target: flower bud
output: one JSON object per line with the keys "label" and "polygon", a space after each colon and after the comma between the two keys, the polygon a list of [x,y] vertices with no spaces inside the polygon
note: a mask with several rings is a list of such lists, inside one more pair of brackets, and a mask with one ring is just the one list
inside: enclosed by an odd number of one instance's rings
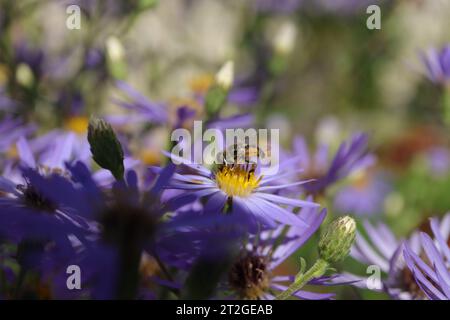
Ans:
{"label": "flower bud", "polygon": [[122,147],[115,134],[110,124],[101,119],[91,118],[89,122],[88,131],[88,139],[93,157],[94,161],[101,167],[110,171],[114,176],[118,180],[122,179],[124,174],[124,166],[123,162],[124,158]]}
{"label": "flower bud", "polygon": [[216,75],[215,79],[215,83],[209,88],[205,96],[205,106],[207,113],[211,116],[215,114],[224,106],[227,101],[228,94],[234,80],[234,65],[233,61],[228,61],[219,71]]}
{"label": "flower bud", "polygon": [[16,79],[19,84],[25,87],[30,88],[33,84],[35,79],[33,73],[32,69],[28,65],[24,63],[20,63],[17,68],[16,73]]}
{"label": "flower bud", "polygon": [[115,62],[123,60],[125,55],[125,51],[123,46],[119,39],[115,37],[109,37],[106,41],[106,49],[108,57],[111,61]]}
{"label": "flower bud", "polygon": [[234,65],[233,61],[230,60],[224,64],[217,74],[215,79],[218,86],[222,87],[225,91],[228,91],[231,87],[233,83],[234,79]]}
{"label": "flower bud", "polygon": [[123,79],[125,77],[127,70],[126,72],[125,50],[122,44],[118,38],[111,36],[106,41],[106,53],[108,70],[115,78],[119,79]]}
{"label": "flower bud", "polygon": [[319,243],[319,254],[322,259],[330,263],[334,263],[342,260],[346,258],[354,241],[356,234],[356,224],[353,218],[346,216],[337,219],[330,223],[321,237]]}
{"label": "flower bud", "polygon": [[283,56],[289,55],[293,51],[297,35],[297,29],[295,25],[291,22],[285,22],[280,28],[273,41],[273,46],[276,53]]}

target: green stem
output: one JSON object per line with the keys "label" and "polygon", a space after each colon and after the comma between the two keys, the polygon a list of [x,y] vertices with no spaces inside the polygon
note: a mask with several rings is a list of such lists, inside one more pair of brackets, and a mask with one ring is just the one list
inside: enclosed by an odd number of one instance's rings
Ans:
{"label": "green stem", "polygon": [[20,268],[19,274],[17,278],[17,282],[16,282],[13,295],[14,299],[20,299],[20,295],[23,284],[27,273],[27,269],[22,266]]}
{"label": "green stem", "polygon": [[[174,280],[171,274],[167,268],[164,263],[156,252],[152,252],[152,255],[156,261],[163,274],[165,275],[166,279],[172,282],[174,281]],[[178,298],[180,295],[180,293],[178,289],[168,287],[167,289],[177,296]]]}
{"label": "green stem", "polygon": [[321,276],[325,273],[329,266],[328,262],[324,260],[319,258],[315,263],[309,270],[302,274],[298,274],[294,282],[283,292],[279,294],[276,298],[276,300],[285,300],[298,291],[311,280]]}

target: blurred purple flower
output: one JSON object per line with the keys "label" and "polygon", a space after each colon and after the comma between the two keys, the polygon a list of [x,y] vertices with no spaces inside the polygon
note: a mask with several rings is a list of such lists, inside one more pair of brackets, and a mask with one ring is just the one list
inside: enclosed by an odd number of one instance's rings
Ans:
{"label": "blurred purple flower", "polygon": [[93,19],[106,17],[110,19],[115,18],[124,18],[128,17],[132,13],[146,8],[144,1],[115,0],[61,0],[64,5],[78,5],[86,16]]}
{"label": "blurred purple flower", "polygon": [[94,69],[100,67],[104,65],[106,59],[104,51],[94,48],[90,48],[87,52],[85,57],[85,61],[84,61],[86,69]]}
{"label": "blurred purple flower", "polygon": [[247,113],[243,113],[245,114],[240,114],[221,118],[208,121],[207,126],[208,128],[212,128],[220,130],[223,132],[226,132],[226,129],[239,129],[239,128],[243,129],[251,127],[254,123],[255,117],[253,114]]}
{"label": "blurred purple flower", "polygon": [[334,205],[335,209],[342,213],[351,213],[357,215],[366,215],[381,214],[383,210],[384,201],[386,197],[392,189],[391,186],[385,178],[380,173],[362,173],[363,177],[357,177],[355,181],[349,186],[344,187],[338,191],[334,199]]}
{"label": "blurred purple flower", "polygon": [[[113,115],[106,117],[109,122],[116,125],[122,125],[139,123],[143,123],[163,125],[172,123],[172,127],[178,128],[197,116],[199,111],[192,108],[190,106],[181,104],[177,106],[175,119],[172,119],[168,104],[164,103],[153,102],[123,81],[118,81],[117,86],[122,92],[129,96],[130,100],[126,101],[116,99],[115,103],[124,108],[133,112],[127,114]],[[218,117],[207,121],[207,128],[216,128],[220,129],[233,128],[247,128],[253,123],[254,117],[247,113],[223,117]],[[243,102],[247,99],[249,94],[252,96],[253,92],[242,92],[234,91],[234,98]],[[195,97],[198,103],[203,103],[203,97]]]}
{"label": "blurred purple flower", "polygon": [[445,175],[449,173],[450,165],[450,152],[447,148],[441,147],[435,147],[430,150],[426,151],[427,163],[432,174],[438,177]]}
{"label": "blurred purple flower", "polygon": [[422,58],[427,69],[427,75],[431,81],[437,84],[447,84],[450,80],[450,45],[447,45],[440,49],[434,48],[430,49],[423,54]]}
{"label": "blurred purple flower", "polygon": [[10,118],[12,117],[6,117],[0,121],[0,137],[1,135],[0,144],[0,153],[6,152],[10,150],[15,144],[19,139],[21,137],[30,135],[31,133],[35,131],[35,126],[31,124],[24,124],[21,120]]}
{"label": "blurred purple flower", "polygon": [[265,12],[273,12],[288,13],[292,12],[296,10],[300,7],[304,0],[256,0],[255,6],[257,10]]}
{"label": "blurred purple flower", "polygon": [[347,141],[342,143],[330,162],[329,146],[323,145],[319,146],[314,154],[310,154],[306,143],[303,137],[295,137],[293,145],[293,156],[299,159],[299,168],[303,169],[300,176],[305,179],[315,179],[312,182],[301,186],[307,193],[314,194],[318,194],[324,192],[327,187],[346,177],[356,170],[363,169],[374,163],[375,159],[373,155],[368,152],[368,136],[365,134],[355,134]]}
{"label": "blurred purple flower", "polygon": [[326,14],[348,15],[365,12],[366,8],[370,5],[376,4],[379,5],[384,1],[380,0],[256,0],[256,7],[259,11],[268,12],[291,13],[300,10],[317,14],[321,14],[328,13]]}
{"label": "blurred purple flower", "polygon": [[383,2],[383,0],[305,0],[303,5],[314,12],[326,13],[335,14],[345,15],[360,14],[365,14],[367,8],[371,5],[381,5]]}
{"label": "blurred purple flower", "polygon": [[253,105],[257,103],[260,97],[260,92],[256,87],[252,86],[239,86],[236,82],[231,89],[228,95],[228,101],[233,104],[240,106],[249,106]]}
{"label": "blurred purple flower", "polygon": [[117,84],[118,89],[129,97],[130,101],[119,100],[117,99],[113,101],[120,106],[132,112],[128,114],[108,116],[107,119],[111,124],[121,125],[130,124],[142,123],[163,124],[168,122],[169,118],[168,110],[166,105],[162,103],[153,102],[141,94],[126,83],[122,81],[118,81]]}

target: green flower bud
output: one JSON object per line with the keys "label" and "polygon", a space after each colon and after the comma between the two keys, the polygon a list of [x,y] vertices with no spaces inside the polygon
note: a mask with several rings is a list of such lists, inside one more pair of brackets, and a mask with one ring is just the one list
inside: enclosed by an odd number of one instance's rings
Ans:
{"label": "green flower bud", "polygon": [[321,237],[319,243],[319,254],[322,259],[330,263],[341,261],[347,257],[356,236],[356,224],[353,218],[346,216],[337,219],[330,223]]}
{"label": "green flower bud", "polygon": [[217,113],[220,109],[226,103],[229,91],[233,83],[234,79],[234,63],[231,61],[229,61],[223,65],[216,75],[214,83],[209,89],[206,94],[205,99],[205,106],[207,111],[209,115],[213,115]]}
{"label": "green flower bud", "polygon": [[227,61],[218,72],[216,75],[215,80],[216,84],[221,87],[226,91],[228,91],[231,87],[233,83],[234,79],[234,65],[233,61]]}
{"label": "green flower bud", "polygon": [[16,79],[19,84],[27,88],[30,88],[33,84],[35,80],[34,77],[32,69],[27,64],[21,63],[17,66],[16,75]]}
{"label": "green flower bud", "polygon": [[120,40],[116,37],[110,36],[106,41],[106,49],[107,65],[108,69],[112,76],[118,79],[124,79],[126,75],[127,71],[125,56],[125,50]]}
{"label": "green flower bud", "polygon": [[294,23],[290,22],[284,22],[279,29],[273,40],[273,47],[276,54],[282,56],[286,56],[292,53],[293,49],[294,49],[297,35],[297,28]]}
{"label": "green flower bud", "polygon": [[209,115],[213,115],[217,113],[220,109],[226,102],[227,101],[228,91],[217,85],[213,85],[207,92],[205,98],[205,104],[206,110]]}
{"label": "green flower bud", "polygon": [[123,165],[124,156],[123,149],[114,132],[110,124],[101,119],[91,118],[89,122],[88,131],[88,139],[93,157],[94,161],[101,167],[110,171],[118,181],[124,177],[124,163]]}

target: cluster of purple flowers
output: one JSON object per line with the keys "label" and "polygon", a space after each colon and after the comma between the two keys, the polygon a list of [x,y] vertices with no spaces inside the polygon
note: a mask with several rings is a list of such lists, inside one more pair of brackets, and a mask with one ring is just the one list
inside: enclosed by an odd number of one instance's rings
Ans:
{"label": "cluster of purple flowers", "polygon": [[[180,165],[148,166],[126,154],[124,164],[125,174],[123,179],[115,179],[107,169],[95,169],[86,137],[67,130],[52,132],[39,136],[33,135],[33,127],[20,125],[17,120],[5,119],[2,123],[4,134],[2,150],[3,175],[0,179],[0,235],[6,256],[2,258],[2,272],[8,280],[2,298],[92,298],[101,299],[124,298],[159,298],[169,295],[184,297],[193,289],[184,287],[200,263],[207,263],[215,267],[214,262],[229,258],[228,267],[217,280],[214,296],[248,299],[270,299],[287,288],[286,284],[294,280],[294,275],[280,275],[275,269],[294,253],[318,230],[327,213],[317,202],[330,186],[347,176],[373,164],[374,158],[367,150],[367,136],[359,134],[340,146],[331,159],[324,145],[312,157],[303,139],[298,138],[292,152],[285,155],[281,165],[281,172],[275,176],[262,176],[249,165],[224,165],[218,168],[210,168],[178,158]],[[388,276],[380,288],[395,298],[449,298],[448,243],[450,230],[449,215],[440,222],[431,219],[430,225],[434,242],[427,233],[415,233],[406,241],[397,240],[385,225],[373,226],[366,222],[365,228],[373,244],[369,245],[362,235],[358,235],[351,255],[359,261],[379,266]],[[164,123],[163,107],[135,94],[136,100],[125,106]],[[325,285],[349,283],[365,287],[365,279],[348,274],[341,276],[336,274],[311,280],[310,285]],[[80,290],[68,290],[66,268],[72,265],[79,266],[83,273]],[[294,296],[303,299],[331,299],[334,294],[297,291]],[[306,199],[299,199],[298,195],[306,195]],[[293,176],[304,180],[294,181]]]}
{"label": "cluster of purple flowers", "polygon": [[[2,158],[0,234],[2,241],[14,253],[4,259],[13,261],[2,265],[2,272],[9,274],[8,284],[2,294],[4,298],[32,297],[36,298],[63,297],[88,298],[160,298],[167,294],[183,297],[190,294],[189,279],[200,263],[214,264],[229,257],[229,269],[221,273],[215,288],[227,288],[213,291],[219,297],[227,292],[234,297],[252,299],[270,298],[287,288],[286,284],[294,279],[294,275],[281,275],[274,270],[301,247],[318,230],[327,213],[313,198],[350,173],[370,162],[366,135],[357,135],[340,147],[331,159],[326,151],[312,159],[302,143],[280,163],[281,171],[277,176],[263,176],[255,164],[236,165],[228,164],[215,168],[193,164],[180,157],[181,166],[163,165],[164,160],[148,161],[148,157],[135,157],[128,147],[134,140],[127,132],[127,125],[151,125],[149,137],[158,128],[190,128],[192,119],[206,119],[209,126],[222,129],[251,126],[252,118],[249,113],[239,113],[224,117],[218,112],[207,114],[208,91],[194,96],[191,103],[177,105],[173,116],[172,105],[153,102],[122,81],[116,85],[128,97],[114,101],[128,113],[106,117],[117,128],[123,171],[123,178],[99,160],[95,134],[90,133],[87,140],[87,121],[79,116],[69,117],[67,127],[38,135],[33,125],[23,125],[18,119],[6,118],[2,121]],[[77,265],[83,273],[80,290],[70,290],[67,285],[67,267]],[[298,291],[294,296],[307,299],[329,299],[333,294]],[[248,92],[233,86],[227,99],[243,101]],[[311,280],[311,284],[326,285],[338,282],[336,275]],[[91,151],[95,160],[102,168],[98,168],[92,160]]]}

